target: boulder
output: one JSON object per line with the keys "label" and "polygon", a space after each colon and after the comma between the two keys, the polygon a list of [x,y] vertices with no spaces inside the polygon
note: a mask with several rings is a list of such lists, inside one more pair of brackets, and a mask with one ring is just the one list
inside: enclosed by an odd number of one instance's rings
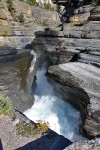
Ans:
{"label": "boulder", "polygon": [[24,2],[18,0],[14,0],[16,1],[13,1],[13,6],[15,11],[13,15],[13,17],[15,20],[20,22],[20,18],[21,12],[24,18],[24,23],[26,23],[32,21],[33,21],[31,9],[31,6],[28,4]]}
{"label": "boulder", "polygon": [[94,8],[90,11],[90,14],[89,21],[100,21],[100,6],[98,6]]}
{"label": "boulder", "polygon": [[40,24],[44,26],[53,26],[58,25],[60,21],[59,18],[58,13],[54,11],[48,11],[42,8],[32,6],[32,15],[34,18],[36,23]]}
{"label": "boulder", "polygon": [[48,55],[53,65],[59,64],[66,63],[71,61],[75,55],[76,54],[72,52],[60,51],[56,51],[54,52],[48,52]]}
{"label": "boulder", "polygon": [[79,17],[79,21],[82,22],[86,22],[87,21],[89,16],[90,16],[90,12],[92,8],[93,9],[94,8],[90,5],[85,5],[81,7],[80,6],[77,10],[76,8],[74,12],[75,16]]}

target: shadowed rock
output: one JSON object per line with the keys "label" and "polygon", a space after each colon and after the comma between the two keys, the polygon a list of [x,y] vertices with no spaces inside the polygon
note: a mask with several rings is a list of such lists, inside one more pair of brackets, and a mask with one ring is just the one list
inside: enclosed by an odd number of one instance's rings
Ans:
{"label": "shadowed rock", "polygon": [[19,50],[12,48],[7,47],[3,47],[1,48],[0,49],[0,59],[2,63],[1,62],[0,75],[0,89],[5,95],[9,97],[13,104],[14,108],[18,108],[19,110],[24,111],[28,108],[31,107],[34,101],[34,97],[33,99],[31,88],[34,76],[34,63],[32,63],[33,55],[32,53],[31,55],[31,50],[27,50],[21,49],[23,50]]}
{"label": "shadowed rock", "polygon": [[60,135],[59,135],[56,133],[52,131],[51,130],[52,133],[51,134],[52,136],[51,137],[43,136],[40,138],[34,141],[29,143],[24,146],[17,149],[15,150],[63,150],[63,149],[73,143],[69,140]]}

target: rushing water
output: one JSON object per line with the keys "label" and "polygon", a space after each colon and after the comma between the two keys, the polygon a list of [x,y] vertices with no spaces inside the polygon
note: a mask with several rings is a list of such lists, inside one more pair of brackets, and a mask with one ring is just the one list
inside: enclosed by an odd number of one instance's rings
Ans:
{"label": "rushing water", "polygon": [[37,71],[36,75],[37,79],[36,81],[37,85],[34,91],[35,102],[33,106],[23,113],[30,119],[36,122],[39,120],[46,121],[48,121],[50,125],[50,128],[55,131],[59,134],[64,136],[72,141],[75,141],[83,138],[80,136],[79,135],[79,131],[78,133],[80,122],[80,112],[71,105],[68,103],[57,97],[54,93],[54,89],[52,85],[48,81],[46,75],[45,77],[45,72],[46,72],[44,67],[43,67]]}

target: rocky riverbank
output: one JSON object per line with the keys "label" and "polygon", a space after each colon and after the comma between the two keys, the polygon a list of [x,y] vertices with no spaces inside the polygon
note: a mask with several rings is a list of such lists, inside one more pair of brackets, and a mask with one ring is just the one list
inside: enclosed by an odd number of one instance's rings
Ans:
{"label": "rocky riverbank", "polygon": [[[75,11],[77,16],[80,17],[79,22],[70,23],[64,25],[64,31],[55,31],[50,29],[50,30],[43,32],[38,32],[36,33],[36,37],[33,41],[33,46],[37,52],[42,46],[42,51],[46,52],[53,65],[55,65],[54,64],[58,66],[53,66],[48,69],[48,73],[50,77],[56,80],[59,85],[56,86],[56,89],[64,99],[68,101],[79,108],[80,108],[84,117],[84,122],[83,129],[86,133],[88,137],[99,137],[100,135],[100,124],[99,119],[100,115],[99,110],[100,112],[100,90],[99,92],[100,84],[100,68],[99,70],[100,64],[100,60],[99,62],[100,56],[100,33],[99,35],[100,29],[99,30],[100,22],[99,20],[100,14],[99,15],[100,6],[95,7],[95,8],[88,6],[84,6]],[[84,22],[83,19],[81,22],[81,16],[85,16]],[[86,14],[87,14],[87,18],[86,19]],[[62,64],[61,65],[57,65],[58,64]]]}
{"label": "rocky riverbank", "polygon": [[[14,108],[16,108],[21,111],[23,111],[32,106],[34,100],[31,89],[32,84],[35,73],[34,65],[36,58],[34,51],[37,53],[37,59],[39,64],[43,60],[45,55],[51,64],[56,66],[51,66],[48,70],[48,74],[51,78],[55,80],[55,88],[59,96],[63,97],[64,100],[68,101],[72,104],[80,109],[82,113],[83,121],[83,129],[88,137],[94,138],[96,137],[100,137],[100,78],[100,21],[100,6],[93,7],[89,5],[81,7],[75,11],[75,16],[79,17],[79,22],[72,22],[68,24],[64,24],[64,30],[62,31],[58,28],[47,28],[43,31],[45,27],[50,26],[56,26],[59,21],[57,13],[44,10],[44,9],[32,6],[18,0],[13,1],[14,14],[10,12],[6,3],[5,0],[0,2],[0,58],[0,89],[5,95],[9,97],[12,102]],[[70,141],[63,137],[58,135],[50,136],[50,140],[44,136],[37,140],[35,142],[33,138],[26,138],[21,136],[17,136],[16,133],[15,124],[18,123],[13,121],[9,118],[4,116],[0,116],[0,137],[3,142],[4,148],[6,150],[9,142],[9,150],[14,149],[30,149],[30,147],[34,147],[39,150],[40,149],[46,149],[44,150],[55,149],[63,149],[71,143]],[[78,142],[74,144],[65,149],[79,149],[81,146],[81,149],[93,149],[97,150],[100,149],[100,145],[88,142]],[[21,21],[19,16],[23,13],[24,17],[24,25]],[[7,134],[9,138],[6,139]],[[33,39],[32,45],[30,44]]]}

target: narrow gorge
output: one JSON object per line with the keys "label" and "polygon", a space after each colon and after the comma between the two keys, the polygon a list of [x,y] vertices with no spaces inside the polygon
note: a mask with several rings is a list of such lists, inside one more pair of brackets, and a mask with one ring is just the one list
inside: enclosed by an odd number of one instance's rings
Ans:
{"label": "narrow gorge", "polygon": [[[96,150],[100,150],[100,4],[94,5],[83,5],[74,10],[74,15],[70,18],[70,22],[63,24],[63,32],[62,30],[62,26],[58,24],[61,23],[57,11],[46,10],[38,6],[31,6],[24,1],[15,0],[12,4],[13,4],[14,13],[10,12],[6,2],[1,0],[0,3],[0,62],[0,109],[4,106],[2,100],[3,95],[8,98],[13,107],[13,117],[11,118],[2,114],[0,110],[0,138],[2,149],[0,150],[23,150],[27,149],[40,150],[87,150],[91,149]],[[24,22],[20,22],[20,15],[24,16]]]}

